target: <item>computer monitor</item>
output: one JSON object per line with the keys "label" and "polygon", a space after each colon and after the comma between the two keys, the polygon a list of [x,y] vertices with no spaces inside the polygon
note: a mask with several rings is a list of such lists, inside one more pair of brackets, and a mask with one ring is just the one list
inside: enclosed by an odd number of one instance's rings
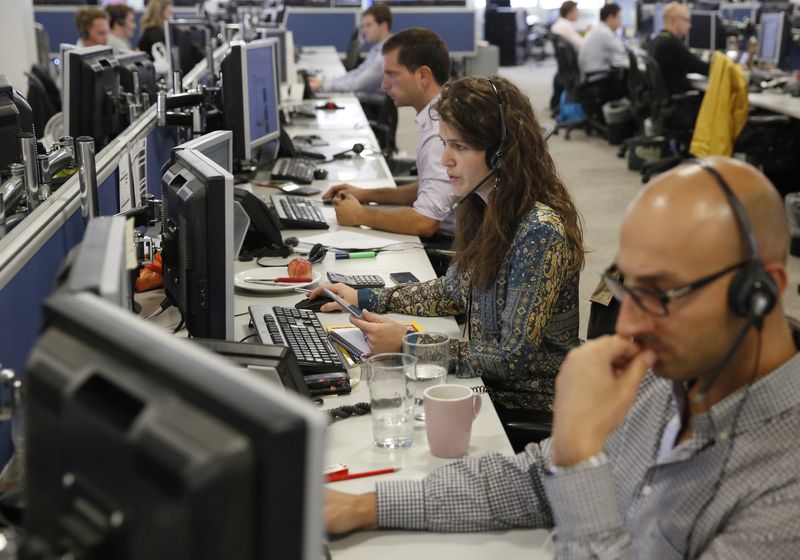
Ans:
{"label": "computer monitor", "polygon": [[209,133],[175,147],[175,149],[192,149],[198,151],[226,171],[232,172],[233,161],[232,154],[232,132],[223,130]]}
{"label": "computer monitor", "polygon": [[756,2],[751,3],[745,2],[726,2],[720,4],[719,12],[723,20],[727,21],[743,23],[747,22],[754,23],[758,21],[758,16],[760,8],[760,3]]}
{"label": "computer monitor", "polygon": [[162,197],[165,207],[162,212],[162,259],[165,291],[180,311],[190,336],[229,340],[233,340],[233,279],[234,241],[233,178],[230,173],[196,150],[177,147],[172,150],[172,160],[162,178]]}
{"label": "computer monitor", "polygon": [[136,81],[138,80],[139,92],[147,93],[150,103],[155,105],[157,92],[156,85],[157,82],[155,68],[151,59],[146,53],[140,52],[117,55],[117,61],[119,66],[120,84],[123,90],[128,93],[136,93],[135,88]]}
{"label": "computer monitor", "polygon": [[778,67],[781,63],[784,38],[785,14],[780,12],[761,13],[760,25],[758,35],[758,60],[759,64]]}
{"label": "computer monitor", "polygon": [[653,35],[658,35],[663,30],[664,22],[664,11],[667,4],[663,3],[656,3],[653,8]]}
{"label": "computer monitor", "polygon": [[288,75],[289,63],[294,68],[294,53],[291,53],[291,64],[289,58],[290,54],[287,49],[287,30],[279,28],[259,26],[257,32],[261,38],[267,39],[274,38],[278,40],[278,52],[277,57],[278,63],[279,81],[283,84],[288,83]]}
{"label": "computer monitor", "polygon": [[209,24],[204,18],[182,18],[178,19],[165,21],[164,26],[170,76],[175,71],[179,71],[181,76],[185,76],[196,64],[205,58],[207,45],[210,38],[210,29]]}
{"label": "computer monitor", "polygon": [[97,153],[114,138],[123,129],[121,117],[123,113],[119,98],[118,64],[111,47],[103,46],[94,46],[66,51],[65,56],[64,112],[65,134],[74,138],[85,135],[93,138]]}
{"label": "computer monitor", "polygon": [[92,294],[58,294],[45,301],[42,332],[30,355],[26,375],[26,449],[27,453],[25,535],[38,557],[129,560],[271,559],[319,560],[322,549],[322,477],[325,419],[312,404],[236,367],[190,341],[180,339]]}
{"label": "computer monitor", "polygon": [[71,292],[91,292],[120,307],[130,307],[131,280],[128,270],[132,270],[136,265],[127,259],[133,248],[133,225],[123,216],[107,216],[92,219],[88,221],[81,243],[75,247],[69,257],[69,265],[66,269],[66,277],[63,282],[65,288]]}
{"label": "computer monitor", "polygon": [[249,43],[233,42],[227,55],[221,63],[223,110],[225,127],[233,132],[233,155],[235,159],[249,161],[255,158],[256,148],[279,138],[280,130],[278,100],[278,86],[277,63],[278,39],[261,39]]}
{"label": "computer monitor", "polygon": [[687,44],[690,48],[704,50],[715,50],[718,48],[724,48],[724,34],[718,12],[714,11],[708,11],[696,10],[691,13],[691,28],[688,33],[686,39]]}
{"label": "computer monitor", "polygon": [[[21,162],[19,138],[20,132],[34,133],[32,109],[25,99],[10,83],[5,74],[0,74],[0,167],[4,172],[13,163]],[[37,131],[40,136],[44,131]]]}

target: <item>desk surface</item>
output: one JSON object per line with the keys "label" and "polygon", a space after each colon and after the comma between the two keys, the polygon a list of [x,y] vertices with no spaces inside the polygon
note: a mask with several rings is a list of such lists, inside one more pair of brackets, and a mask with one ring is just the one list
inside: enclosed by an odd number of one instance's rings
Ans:
{"label": "desk surface", "polygon": [[[748,95],[748,100],[751,106],[766,110],[774,113],[788,116],[795,119],[800,119],[800,99],[779,91],[770,91],[768,90],[757,93],[751,91]],[[706,91],[708,86],[708,78],[699,74],[688,74],[693,86],[702,91]]]}

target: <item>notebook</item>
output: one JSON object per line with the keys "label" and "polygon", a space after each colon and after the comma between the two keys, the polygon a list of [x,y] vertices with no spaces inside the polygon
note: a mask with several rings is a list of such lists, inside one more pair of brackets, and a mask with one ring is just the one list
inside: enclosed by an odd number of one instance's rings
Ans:
{"label": "notebook", "polygon": [[[328,336],[330,340],[338,345],[343,358],[347,363],[348,367],[352,367],[356,365],[365,363],[367,358],[371,355],[371,350],[362,332],[358,327],[350,326],[334,327],[329,327]],[[410,322],[405,325],[416,332],[421,332],[424,330],[415,321]]]}

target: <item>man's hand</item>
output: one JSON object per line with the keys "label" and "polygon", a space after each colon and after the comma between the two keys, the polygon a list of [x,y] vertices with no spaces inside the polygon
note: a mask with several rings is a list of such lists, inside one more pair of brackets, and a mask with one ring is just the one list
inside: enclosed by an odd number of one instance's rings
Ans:
{"label": "man's hand", "polygon": [[618,336],[607,336],[589,342],[569,352],[556,379],[551,463],[556,466],[568,466],[581,462],[602,451],[607,438],[623,421],[636,395],[639,384],[655,361],[655,355],[651,350],[643,351],[636,343]]}
{"label": "man's hand", "polygon": [[347,226],[354,226],[365,225],[364,213],[364,209],[361,203],[352,194],[348,194],[343,198],[335,198],[333,202],[336,213],[337,221],[340,225]]}
{"label": "man's hand", "polygon": [[361,329],[369,346],[373,353],[394,352],[401,351],[403,338],[407,332],[407,326],[365,310],[361,313],[364,319],[360,320],[351,316],[350,320],[352,324]]}
{"label": "man's hand", "polygon": [[[308,294],[308,298],[313,300],[317,297],[321,296],[325,297],[326,295],[323,290],[327,289],[342,298],[349,304],[354,306],[358,306],[358,294],[356,290],[342,283],[331,284],[318,287]],[[335,302],[330,302],[323,305],[319,310],[323,312],[328,312],[343,311],[339,304]]]}
{"label": "man's hand", "polygon": [[367,527],[374,527],[377,523],[376,498],[375,493],[370,493],[358,495],[354,495],[326,489],[325,494],[325,505],[324,509],[326,529],[329,533],[335,534],[344,533]]}
{"label": "man's hand", "polygon": [[322,86],[322,80],[314,76],[309,76],[308,79],[308,84],[312,91],[316,92],[320,90]]}
{"label": "man's hand", "polygon": [[330,187],[322,196],[322,200],[327,200],[339,198],[343,198],[348,195],[351,195],[359,201],[363,203],[371,201],[368,195],[368,189],[359,188],[349,184],[337,184]]}

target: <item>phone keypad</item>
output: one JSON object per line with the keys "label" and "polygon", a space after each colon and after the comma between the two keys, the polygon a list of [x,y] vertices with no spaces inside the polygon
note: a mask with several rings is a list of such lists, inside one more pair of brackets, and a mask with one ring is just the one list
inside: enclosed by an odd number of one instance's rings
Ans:
{"label": "phone keypad", "polygon": [[335,283],[343,283],[353,288],[359,289],[362,288],[377,288],[384,287],[385,283],[381,276],[377,275],[349,275],[332,272],[328,272],[327,275],[330,282]]}

